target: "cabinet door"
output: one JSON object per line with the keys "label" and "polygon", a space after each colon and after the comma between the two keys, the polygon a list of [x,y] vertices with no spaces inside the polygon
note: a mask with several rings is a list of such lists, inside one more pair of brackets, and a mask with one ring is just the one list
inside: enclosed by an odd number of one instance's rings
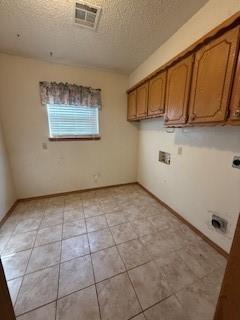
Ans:
{"label": "cabinet door", "polygon": [[132,120],[136,119],[137,113],[136,96],[136,90],[133,91],[128,94],[128,120]]}
{"label": "cabinet door", "polygon": [[240,124],[240,53],[239,51],[237,66],[234,82],[233,87],[231,100],[230,107],[230,111],[229,118],[231,122],[238,124]]}
{"label": "cabinet door", "polygon": [[239,27],[227,32],[220,37],[212,41],[197,52],[194,65],[189,114],[189,123],[209,123],[222,122],[226,119],[232,81],[236,59],[237,53],[237,46],[239,31]]}
{"label": "cabinet door", "polygon": [[147,116],[148,98],[148,82],[146,82],[138,88],[137,89],[137,118],[139,119],[144,118]]}
{"label": "cabinet door", "polygon": [[157,115],[162,115],[164,112],[165,95],[166,83],[166,71],[157,75],[149,81],[149,88],[148,109],[148,115],[152,116]]}
{"label": "cabinet door", "polygon": [[165,125],[180,125],[186,123],[187,119],[187,111],[189,96],[190,85],[192,70],[193,56],[189,56],[179,62],[168,69],[167,80],[166,99],[165,108],[166,106],[165,121]]}

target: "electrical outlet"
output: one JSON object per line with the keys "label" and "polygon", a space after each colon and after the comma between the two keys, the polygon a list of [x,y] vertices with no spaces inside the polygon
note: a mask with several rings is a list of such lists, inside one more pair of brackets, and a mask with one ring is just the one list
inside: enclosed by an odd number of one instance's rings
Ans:
{"label": "electrical outlet", "polygon": [[158,158],[159,162],[160,162],[170,165],[171,160],[170,153],[169,153],[163,151],[159,151],[159,160]]}

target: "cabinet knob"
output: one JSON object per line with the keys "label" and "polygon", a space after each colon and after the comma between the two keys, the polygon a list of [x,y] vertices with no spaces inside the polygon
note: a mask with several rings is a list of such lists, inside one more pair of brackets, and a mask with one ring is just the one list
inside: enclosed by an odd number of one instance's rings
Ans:
{"label": "cabinet knob", "polygon": [[170,121],[169,120],[169,119],[166,113],[164,116],[165,123],[166,122]]}
{"label": "cabinet knob", "polygon": [[194,121],[196,118],[196,114],[194,113],[190,115],[190,121]]}
{"label": "cabinet knob", "polygon": [[240,116],[240,109],[236,109],[234,112],[234,117],[235,117],[239,118]]}

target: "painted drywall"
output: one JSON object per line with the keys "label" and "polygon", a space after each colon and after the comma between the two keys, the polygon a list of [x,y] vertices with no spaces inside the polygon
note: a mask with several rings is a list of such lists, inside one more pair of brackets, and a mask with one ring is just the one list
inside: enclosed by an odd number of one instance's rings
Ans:
{"label": "painted drywall", "polygon": [[[132,182],[136,181],[136,170],[138,133],[136,127],[126,121],[127,103],[125,94],[128,84],[128,79],[126,75],[85,68],[80,68],[48,63],[36,60],[1,54],[0,59],[0,98],[1,104],[0,113],[9,153],[18,198],[22,198],[82,189]],[[48,125],[46,108],[40,105],[39,90],[39,80],[74,83],[102,89],[102,97],[103,105],[100,118],[101,141],[74,141],[48,142]],[[42,143],[47,143],[47,150],[42,149]]]}
{"label": "painted drywall", "polygon": [[[231,168],[233,155],[240,155],[240,127],[232,127],[199,128],[177,129],[170,133],[164,128],[162,119],[141,121],[139,129],[138,179],[139,182],[176,211],[217,244],[228,252],[230,248],[238,215],[240,211],[240,170]],[[211,0],[141,65],[129,76],[129,87],[165,63],[234,13],[240,9],[240,2],[233,0]],[[210,222],[212,213],[216,213],[228,220],[228,232],[224,235],[212,229]],[[171,165],[166,165],[158,162],[158,153],[160,149],[171,153]]]}
{"label": "painted drywall", "polygon": [[1,123],[0,124],[0,222],[14,203],[16,199],[15,187],[14,186],[11,171],[7,152],[5,144],[2,130]]}

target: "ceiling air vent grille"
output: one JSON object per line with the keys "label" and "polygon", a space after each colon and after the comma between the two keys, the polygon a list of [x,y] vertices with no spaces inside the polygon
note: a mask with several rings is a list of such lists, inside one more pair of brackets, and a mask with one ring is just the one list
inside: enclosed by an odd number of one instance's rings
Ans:
{"label": "ceiling air vent grille", "polygon": [[97,6],[90,5],[86,2],[82,1],[79,1],[75,3],[75,23],[76,23],[81,26],[87,28],[94,30],[96,30],[100,16],[101,8]]}

